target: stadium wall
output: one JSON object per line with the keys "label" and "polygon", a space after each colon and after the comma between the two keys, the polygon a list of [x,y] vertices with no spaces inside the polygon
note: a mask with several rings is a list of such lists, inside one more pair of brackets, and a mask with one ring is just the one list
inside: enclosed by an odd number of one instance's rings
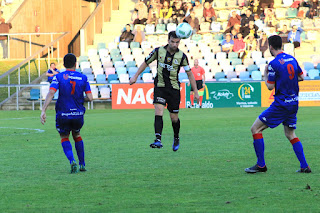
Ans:
{"label": "stadium wall", "polygon": [[[96,3],[82,0],[26,0],[26,2],[20,7],[18,12],[10,21],[13,27],[10,31],[10,33],[34,33],[39,26],[41,32],[64,32],[69,30],[70,34],[60,41],[60,56],[62,56],[68,52],[68,48],[78,56],[80,53],[80,45],[75,41],[80,28],[90,15],[93,10],[94,10]],[[14,40],[10,40],[10,58],[25,58],[29,56],[29,36],[23,35],[25,36],[13,36]],[[51,35],[42,35],[40,36],[32,35],[32,53],[38,50],[46,44],[51,42]],[[60,35],[54,35],[53,39],[57,38]],[[53,56],[56,56],[56,50]]]}
{"label": "stadium wall", "polygon": [[[234,82],[222,83],[208,83],[207,81],[204,91],[204,95],[202,104],[203,108],[243,107],[268,107],[274,100],[273,96],[275,90],[269,91],[264,82],[241,82],[232,83]],[[145,84],[135,84],[131,86],[127,84],[112,84],[112,109],[149,109],[153,108],[152,101],[153,103],[153,89],[154,85],[150,82]],[[299,99],[300,101],[299,106],[320,106],[320,81],[314,80],[312,81],[304,81],[299,83],[300,87]],[[184,83],[181,83],[181,97],[180,108],[187,108],[191,105],[190,100],[190,89],[191,87]]]}

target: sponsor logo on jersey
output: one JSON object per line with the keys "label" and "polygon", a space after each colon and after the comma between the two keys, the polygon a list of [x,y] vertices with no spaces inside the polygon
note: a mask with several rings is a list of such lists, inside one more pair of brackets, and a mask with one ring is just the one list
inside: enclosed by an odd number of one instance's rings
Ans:
{"label": "sponsor logo on jersey", "polygon": [[174,69],[172,65],[167,64],[160,62],[159,61],[159,66],[163,68],[168,70],[169,71],[174,71]]}
{"label": "sponsor logo on jersey", "polygon": [[167,62],[171,62],[172,57],[171,59],[171,57],[167,57]]}
{"label": "sponsor logo on jersey", "polygon": [[63,78],[66,80],[68,80],[69,76],[68,74],[63,74]]}
{"label": "sponsor logo on jersey", "polygon": [[174,59],[174,64],[178,65],[179,63],[177,59]]}

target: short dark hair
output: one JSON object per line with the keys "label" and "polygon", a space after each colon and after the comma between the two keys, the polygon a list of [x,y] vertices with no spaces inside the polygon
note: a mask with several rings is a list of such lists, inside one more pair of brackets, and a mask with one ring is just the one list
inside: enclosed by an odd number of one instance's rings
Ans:
{"label": "short dark hair", "polygon": [[51,65],[50,66],[53,64],[55,65],[55,63],[53,62],[49,64]]}
{"label": "short dark hair", "polygon": [[268,39],[268,42],[270,46],[271,46],[276,50],[280,50],[282,47],[282,41],[281,37],[277,35],[272,35],[274,36],[270,36]]}
{"label": "short dark hair", "polygon": [[69,53],[65,55],[63,61],[64,59],[64,64],[65,68],[71,68],[75,67],[77,60],[76,56],[74,54],[70,53]]}
{"label": "short dark hair", "polygon": [[172,32],[169,32],[168,36],[168,40],[170,40],[170,38],[179,38],[176,34],[176,32],[174,31],[170,31]]}

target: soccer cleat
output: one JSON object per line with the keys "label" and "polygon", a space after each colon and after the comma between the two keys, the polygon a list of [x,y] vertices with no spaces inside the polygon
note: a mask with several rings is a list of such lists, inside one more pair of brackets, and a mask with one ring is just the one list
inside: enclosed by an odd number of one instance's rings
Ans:
{"label": "soccer cleat", "polygon": [[174,152],[176,152],[179,148],[179,138],[174,138],[173,144],[172,147]]}
{"label": "soccer cleat", "polygon": [[78,172],[77,168],[77,164],[74,160],[71,165],[71,173],[77,173]]}
{"label": "soccer cleat", "polygon": [[153,142],[155,143],[150,144],[150,147],[153,148],[159,148],[159,149],[163,147],[163,146],[160,140],[158,139],[157,139]]}
{"label": "soccer cleat", "polygon": [[245,172],[250,173],[264,172],[268,171],[267,170],[266,164],[264,167],[261,167],[256,164],[257,165],[251,166],[253,167],[247,168],[246,167]]}
{"label": "soccer cleat", "polygon": [[82,172],[83,172],[87,171],[84,165],[80,165],[79,171]]}
{"label": "soccer cleat", "polygon": [[311,173],[311,170],[309,166],[305,168],[302,168],[296,171],[296,172],[301,173]]}

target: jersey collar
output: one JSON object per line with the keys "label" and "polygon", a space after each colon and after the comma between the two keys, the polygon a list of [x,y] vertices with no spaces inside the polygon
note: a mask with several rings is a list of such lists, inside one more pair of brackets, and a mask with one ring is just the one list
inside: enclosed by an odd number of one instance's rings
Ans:
{"label": "jersey collar", "polygon": [[65,70],[68,71],[74,71],[76,70],[70,69]]}

